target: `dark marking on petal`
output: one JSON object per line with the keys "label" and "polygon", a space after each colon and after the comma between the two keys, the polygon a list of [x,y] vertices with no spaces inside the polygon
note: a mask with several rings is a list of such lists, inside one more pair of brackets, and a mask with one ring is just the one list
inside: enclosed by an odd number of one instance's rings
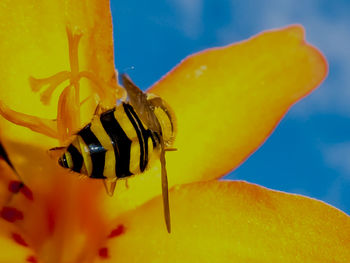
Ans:
{"label": "dark marking on petal", "polygon": [[11,193],[15,193],[14,194],[19,192],[24,185],[21,181],[15,181],[13,180],[9,182],[8,189]]}
{"label": "dark marking on petal", "polygon": [[55,229],[56,223],[55,217],[56,218],[55,212],[53,208],[50,207],[47,212],[47,221],[48,229],[50,234],[54,234],[53,233]]}
{"label": "dark marking on petal", "polygon": [[14,167],[9,158],[6,151],[5,150],[2,144],[0,142],[0,158],[4,160],[5,160],[6,163],[13,169],[14,169]]}
{"label": "dark marking on petal", "polygon": [[27,257],[26,261],[32,263],[37,263],[38,261],[36,257],[34,256],[31,256]]}
{"label": "dark marking on petal", "polygon": [[11,207],[3,207],[3,208],[0,213],[1,217],[7,221],[12,223],[16,221],[17,220],[22,220],[23,218],[23,213],[15,208]]}
{"label": "dark marking on petal", "polygon": [[29,187],[22,183],[24,182],[18,181],[13,180],[9,182],[8,189],[11,193],[18,194],[16,193],[21,192],[25,197],[31,201],[33,200],[33,194]]}
{"label": "dark marking on petal", "polygon": [[121,224],[117,226],[118,227],[111,231],[111,232],[108,237],[109,238],[113,238],[121,235],[125,233],[125,229],[124,225]]}
{"label": "dark marking on petal", "polygon": [[100,248],[98,253],[100,257],[105,259],[109,257],[108,250],[108,248],[107,247],[103,247],[101,248]]}
{"label": "dark marking on petal", "polygon": [[29,187],[25,186],[27,185],[22,185],[24,186],[20,189],[21,192],[28,200],[33,201],[34,197],[33,199],[33,194]]}
{"label": "dark marking on petal", "polygon": [[22,236],[17,233],[12,233],[12,237],[14,241],[18,244],[23,246],[28,247],[28,245],[25,241]]}

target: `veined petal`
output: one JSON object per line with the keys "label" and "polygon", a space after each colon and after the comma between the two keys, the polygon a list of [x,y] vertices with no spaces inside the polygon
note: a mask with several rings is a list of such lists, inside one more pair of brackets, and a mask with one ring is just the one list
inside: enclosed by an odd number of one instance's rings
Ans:
{"label": "veined petal", "polygon": [[[3,0],[0,5],[0,36],[2,40],[0,44],[0,73],[2,81],[0,88],[0,99],[13,110],[47,119],[56,119],[58,95],[69,83],[65,72],[71,70],[68,43],[69,32],[73,34],[81,35],[78,50],[78,62],[72,66],[76,68],[79,63],[79,70],[87,73],[81,77],[85,80],[80,81],[81,93],[81,100],[87,96],[96,82],[87,80],[85,75],[94,74],[94,78],[102,83],[107,87],[116,85],[116,79],[114,65],[112,35],[112,26],[108,0],[69,1],[29,1],[23,0],[17,1]],[[46,148],[57,145],[57,142],[47,137],[33,132],[25,128],[15,125],[1,118],[0,126],[3,132],[2,140],[15,164],[20,149],[14,147],[9,141],[33,144]],[[52,100],[50,105],[46,106],[41,103],[39,94],[32,92],[30,84],[42,83],[41,78],[48,78],[54,75],[58,75],[50,84],[54,85],[63,81]],[[93,113],[94,108],[90,104],[89,114]]]}
{"label": "veined petal", "polygon": [[172,224],[172,233],[168,234],[165,228],[161,211],[162,207],[161,197],[156,198],[137,209],[122,216],[114,222],[114,227],[118,226],[118,235],[111,235],[106,244],[102,244],[103,254],[99,256],[96,262],[237,262],[350,262],[350,217],[342,212],[322,202],[301,196],[274,191],[249,183],[237,181],[210,181],[180,186],[170,192]]}
{"label": "veined petal", "polygon": [[[221,177],[239,165],[264,142],[291,106],[318,86],[325,77],[327,70],[327,64],[321,53],[314,47],[306,43],[303,28],[299,26],[292,26],[286,28],[262,33],[246,41],[220,48],[211,49],[192,55],[184,60],[161,80],[152,87],[151,92],[160,96],[173,108],[177,118],[178,134],[175,141],[176,152],[170,152],[166,154],[169,184],[172,185]],[[137,176],[129,180],[130,190],[124,191],[122,186],[118,192],[118,204],[110,203],[108,211],[120,211],[116,206],[126,208],[133,207],[160,193],[160,167],[155,168],[141,176]]]}

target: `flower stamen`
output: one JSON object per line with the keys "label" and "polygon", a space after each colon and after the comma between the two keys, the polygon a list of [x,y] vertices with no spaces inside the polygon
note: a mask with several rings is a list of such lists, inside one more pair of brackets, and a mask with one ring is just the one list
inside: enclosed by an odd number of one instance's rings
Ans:
{"label": "flower stamen", "polygon": [[43,86],[48,85],[49,85],[49,87],[41,93],[41,101],[44,105],[48,105],[52,96],[53,93],[58,86],[59,85],[63,82],[69,79],[70,75],[70,72],[66,71],[62,71],[50,77],[46,78],[38,79],[31,76],[29,79],[30,86],[33,92],[39,92],[42,88]]}
{"label": "flower stamen", "polygon": [[34,116],[29,115],[12,110],[6,105],[1,101],[0,102],[0,115],[1,115],[6,119],[11,122],[18,125],[26,127],[34,131],[45,135],[49,137],[56,138],[58,138],[57,130],[56,126],[57,126],[56,122],[52,120],[41,118]]}
{"label": "flower stamen", "polygon": [[[46,135],[50,137],[59,139],[62,145],[75,132],[81,128],[80,117],[80,108],[82,103],[80,103],[80,79],[85,78],[91,81],[92,95],[83,101],[93,98],[94,102],[103,109],[107,109],[114,106],[118,98],[123,97],[124,91],[116,83],[112,86],[101,79],[94,73],[86,70],[80,71],[78,54],[79,42],[83,35],[78,28],[73,31],[67,26],[66,30],[68,41],[70,71],[62,71],[57,73],[52,76],[45,78],[39,78],[29,77],[29,83],[33,92],[37,92],[41,91],[40,100],[44,105],[48,105],[55,90],[65,81],[69,80],[69,85],[65,87],[59,97],[57,113],[57,119],[53,120],[45,119],[20,113],[12,110],[0,100],[0,114],[8,120],[18,125],[26,127],[36,132]],[[48,86],[44,91],[43,86]]]}

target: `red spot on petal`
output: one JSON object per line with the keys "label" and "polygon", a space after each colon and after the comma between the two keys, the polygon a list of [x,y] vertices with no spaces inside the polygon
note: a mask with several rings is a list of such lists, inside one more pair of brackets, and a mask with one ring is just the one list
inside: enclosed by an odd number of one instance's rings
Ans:
{"label": "red spot on petal", "polygon": [[33,263],[37,263],[38,262],[35,256],[30,256],[25,260],[28,262]]}
{"label": "red spot on petal", "polygon": [[23,186],[20,190],[23,195],[28,199],[32,201],[33,199],[33,194],[31,190],[25,185],[23,185]]}
{"label": "red spot on petal", "polygon": [[23,213],[15,208],[11,207],[3,207],[3,208],[0,213],[1,217],[7,221],[10,222],[15,222],[17,220],[22,220],[23,218]]}
{"label": "red spot on petal", "polygon": [[32,201],[33,199],[33,194],[31,190],[25,185],[20,181],[13,181],[15,180],[11,181],[10,182],[8,186],[8,190],[13,193],[15,194],[19,192],[20,192],[28,199]]}
{"label": "red spot on petal", "polygon": [[47,212],[47,220],[49,233],[51,234],[53,233],[55,228],[56,222],[55,218],[56,218],[55,214],[55,210],[53,208],[49,208]]}
{"label": "red spot on petal", "polygon": [[16,233],[12,233],[12,237],[16,243],[18,243],[20,245],[27,247],[28,245],[22,237],[22,236]]}
{"label": "red spot on petal", "polygon": [[104,247],[103,247],[99,249],[99,256],[102,258],[108,258],[109,256],[108,252],[108,248]]}
{"label": "red spot on petal", "polygon": [[119,236],[125,232],[125,228],[124,225],[120,224],[121,225],[118,225],[116,229],[112,230],[108,237],[109,238],[113,238]]}
{"label": "red spot on petal", "polygon": [[13,193],[18,193],[20,190],[24,185],[21,181],[10,181],[8,186],[8,190]]}

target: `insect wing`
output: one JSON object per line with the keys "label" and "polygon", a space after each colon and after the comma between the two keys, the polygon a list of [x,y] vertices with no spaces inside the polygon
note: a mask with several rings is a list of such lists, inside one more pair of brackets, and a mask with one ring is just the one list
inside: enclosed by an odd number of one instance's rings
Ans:
{"label": "insect wing", "polygon": [[141,91],[130,79],[126,74],[122,74],[121,76],[124,88],[126,89],[129,99],[130,102],[141,119],[148,127],[152,131],[160,133],[161,132],[161,128],[157,118],[156,117],[147,99],[147,98],[146,94]]}
{"label": "insect wing", "polygon": [[[122,74],[121,76],[124,88],[126,89],[130,102],[143,122],[147,125],[149,129],[160,134],[161,134],[161,127],[159,122],[152,108],[153,107],[147,99],[147,95],[140,90],[130,79],[126,74]],[[161,176],[162,192],[164,213],[165,221],[168,233],[171,233],[170,212],[169,204],[168,185],[165,155],[165,147],[164,142],[162,137],[160,138],[161,150],[160,156],[161,168]]]}

